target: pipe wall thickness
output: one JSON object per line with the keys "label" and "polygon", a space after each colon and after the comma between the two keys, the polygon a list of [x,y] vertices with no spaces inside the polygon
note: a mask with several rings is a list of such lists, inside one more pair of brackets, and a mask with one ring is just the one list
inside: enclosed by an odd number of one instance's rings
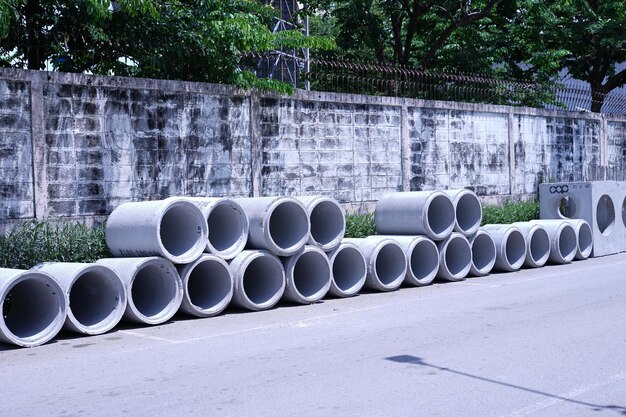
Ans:
{"label": "pipe wall thickness", "polygon": [[571,262],[576,255],[578,247],[578,238],[574,228],[567,220],[555,221],[534,220],[531,222],[542,225],[550,236],[550,251],[549,262],[557,264],[563,264]]}
{"label": "pipe wall thickness", "polygon": [[294,255],[282,259],[285,272],[286,285],[284,294],[284,298],[292,302],[300,304],[310,304],[318,301],[324,297],[328,292],[331,284],[331,267],[327,255],[321,248],[311,245],[306,245],[303,249]]}
{"label": "pipe wall thickness", "polygon": [[496,246],[496,261],[494,269],[502,271],[511,272],[519,270],[523,265],[526,259],[526,241],[523,234],[517,227],[506,224],[489,224],[483,226],[483,229],[490,234]]}
{"label": "pipe wall thickness", "polygon": [[445,240],[436,243],[439,251],[439,268],[436,277],[441,280],[454,282],[455,281],[460,281],[466,278],[470,271],[472,263],[472,254],[470,244],[467,238],[459,232],[454,232]]}
{"label": "pipe wall thickness", "polygon": [[267,251],[259,250],[244,250],[231,261],[230,266],[233,274],[234,286],[232,303],[241,308],[255,311],[271,309],[281,298],[285,290],[285,275],[283,266],[279,258]]}
{"label": "pipe wall thickness", "polygon": [[480,226],[482,219],[482,207],[478,198],[473,191],[466,189],[459,189],[457,190],[449,190],[443,191],[449,196],[453,203],[455,211],[455,220],[454,231],[458,232],[467,237],[474,235]]}
{"label": "pipe wall thickness", "polygon": [[365,285],[368,288],[380,291],[392,291],[398,289],[404,280],[407,269],[407,261],[406,256],[402,248],[395,240],[380,236],[371,236],[361,239],[344,239],[343,242],[356,244],[360,248],[364,255],[367,262],[367,273]]}
{"label": "pipe wall thickness", "polygon": [[213,254],[204,254],[197,260],[190,264],[176,266],[182,281],[183,295],[180,310],[190,315],[198,317],[212,317],[222,312],[229,304],[233,295],[233,277],[230,267],[225,260]]}
{"label": "pipe wall thickness", "polygon": [[348,297],[356,295],[364,286],[367,274],[367,263],[364,255],[358,246],[353,243],[347,242],[344,239],[337,248],[328,253],[332,273],[329,291],[330,294],[337,297]]}
{"label": "pipe wall thickness", "polygon": [[488,275],[494,267],[496,262],[496,247],[491,235],[484,230],[480,228],[475,235],[468,238],[472,253],[472,263],[469,275],[479,277]]}
{"label": "pipe wall thickness", "polygon": [[300,197],[296,197],[306,208],[310,222],[310,233],[308,241],[309,244],[318,246],[325,252],[331,251],[340,245],[345,233],[345,213],[343,209],[335,199],[324,196],[304,196]]}
{"label": "pipe wall thickness", "polygon": [[398,243],[405,253],[407,260],[407,270],[404,282],[411,285],[418,286],[430,285],[436,276],[439,269],[439,252],[437,246],[432,240],[425,236],[421,236],[383,235],[384,237],[392,239]]}
{"label": "pipe wall thickness", "polygon": [[543,267],[548,260],[550,253],[550,238],[544,227],[539,224],[527,222],[516,222],[511,224],[518,228],[524,236],[526,243],[526,257],[523,266],[530,268]]}

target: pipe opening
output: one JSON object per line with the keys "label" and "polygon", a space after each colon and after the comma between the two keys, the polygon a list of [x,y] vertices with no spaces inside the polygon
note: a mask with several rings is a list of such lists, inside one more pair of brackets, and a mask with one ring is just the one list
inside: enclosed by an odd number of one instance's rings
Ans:
{"label": "pipe opening", "polygon": [[301,206],[294,202],[288,201],[284,201],[274,208],[270,216],[269,225],[270,238],[280,249],[287,250],[301,243],[307,237],[309,230],[309,220],[306,211],[302,210]]}
{"label": "pipe opening", "polygon": [[537,228],[529,234],[529,251],[531,258],[535,264],[542,265],[546,262],[549,256],[550,248],[550,238],[546,230],[542,228]]}
{"label": "pipe opening", "polygon": [[280,292],[284,284],[282,266],[271,257],[260,256],[253,259],[246,267],[243,277],[243,290],[247,298],[254,304],[261,305],[270,301],[276,294]]}
{"label": "pipe opening", "polygon": [[482,218],[482,209],[479,200],[472,194],[462,194],[457,202],[456,211],[456,220],[459,227],[463,232],[468,232],[477,229],[480,225]]}
{"label": "pipe opening", "polygon": [[320,292],[325,290],[328,285],[330,277],[330,271],[328,262],[324,255],[318,252],[313,251],[302,253],[295,263],[293,274],[294,284],[297,291],[305,298],[314,298],[318,297]]}
{"label": "pipe opening", "polygon": [[486,234],[478,234],[474,239],[471,246],[473,264],[476,269],[481,272],[488,268],[491,269],[495,261],[496,255],[496,248],[492,238]]}
{"label": "pipe opening", "polygon": [[436,195],[429,204],[427,215],[428,227],[437,235],[445,234],[455,222],[455,213],[454,206],[449,198],[444,195]]}
{"label": "pipe opening", "polygon": [[471,263],[471,249],[464,239],[452,238],[448,243],[446,250],[445,257],[446,267],[452,276],[457,276],[463,273]]}
{"label": "pipe opening", "polygon": [[375,271],[379,281],[384,285],[387,286],[394,284],[397,280],[402,279],[405,273],[405,265],[406,261],[404,252],[400,247],[395,244],[385,244],[377,254],[375,264]]}
{"label": "pipe opening", "polygon": [[174,256],[181,256],[194,249],[199,243],[199,239],[203,225],[199,224],[200,219],[195,208],[196,207],[179,204],[170,206],[163,215],[160,225],[160,240],[165,250]]}
{"label": "pipe opening", "polygon": [[162,314],[177,296],[177,287],[175,279],[160,265],[146,265],[138,271],[133,281],[131,291],[131,298],[135,307],[139,313],[148,318],[156,318]]}
{"label": "pipe opening", "polygon": [[576,233],[574,229],[568,225],[564,225],[567,227],[563,227],[559,235],[558,246],[561,257],[565,260],[569,262],[573,259],[576,253],[578,245]]}
{"label": "pipe opening", "polygon": [[623,224],[626,228],[626,196],[623,201],[622,208],[622,218]]}
{"label": "pipe opening", "polygon": [[422,240],[416,244],[411,254],[410,259],[409,266],[414,277],[419,280],[431,276],[437,273],[439,266],[439,255],[436,246],[427,241]]}
{"label": "pipe opening", "polygon": [[606,236],[611,234],[613,230],[613,226],[615,221],[615,211],[613,202],[610,196],[606,194],[603,194],[598,201],[596,209],[596,220],[599,230],[602,234]]}
{"label": "pipe opening", "polygon": [[506,238],[505,251],[506,261],[511,267],[516,268],[522,265],[525,258],[526,252],[526,243],[523,235],[519,232],[514,230]]}
{"label": "pipe opening", "polygon": [[315,206],[312,211],[310,216],[311,228],[311,235],[314,241],[322,245],[330,244],[343,236],[345,229],[345,222],[343,214],[341,210],[337,205],[330,201],[322,201]]}
{"label": "pipe opening", "polygon": [[208,310],[218,306],[228,297],[232,290],[232,280],[231,275],[227,269],[219,262],[211,260],[206,260],[197,264],[189,274],[187,285],[187,289],[190,301],[195,306],[203,310]]}
{"label": "pipe opening", "polygon": [[209,243],[216,251],[221,252],[236,247],[238,243],[244,240],[243,244],[245,244],[246,218],[244,213],[235,207],[230,205],[227,201],[215,206],[211,211],[208,217],[207,223],[209,231]]}
{"label": "pipe opening", "polygon": [[560,215],[564,218],[575,218],[576,216],[577,206],[575,201],[572,197],[568,196],[563,196],[558,202],[558,211]]}
{"label": "pipe opening", "polygon": [[578,249],[583,257],[587,258],[591,254],[593,243],[593,239],[591,227],[585,222],[584,223],[580,223],[578,231]]}
{"label": "pipe opening", "polygon": [[35,278],[26,278],[13,286],[2,301],[2,318],[8,330],[15,336],[22,339],[34,338],[43,333],[51,326],[62,309],[62,304],[66,301],[55,290],[42,280]]}
{"label": "pipe opening", "polygon": [[363,284],[362,282],[367,271],[363,256],[357,249],[350,247],[345,247],[337,253],[334,259],[332,268],[335,285],[342,291],[348,293],[355,290],[356,287],[361,288]]}
{"label": "pipe opening", "polygon": [[79,324],[86,327],[97,325],[107,320],[113,314],[120,304],[120,300],[119,287],[108,273],[97,271],[87,271],[79,276],[72,285],[69,291],[69,307],[74,317]]}

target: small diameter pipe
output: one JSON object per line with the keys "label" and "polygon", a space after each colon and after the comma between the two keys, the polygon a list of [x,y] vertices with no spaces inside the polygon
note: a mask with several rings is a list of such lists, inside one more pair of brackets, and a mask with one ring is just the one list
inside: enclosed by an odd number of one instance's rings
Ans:
{"label": "small diameter pipe", "polygon": [[496,264],[496,247],[491,235],[484,230],[479,228],[475,235],[468,238],[472,252],[472,263],[469,275],[477,277],[488,275]]}
{"label": "small diameter pipe", "polygon": [[533,222],[539,222],[540,224],[544,222],[565,222],[571,225],[575,230],[577,237],[577,249],[574,259],[582,260],[586,259],[591,255],[593,248],[593,233],[589,224],[584,219],[556,219],[552,220],[546,219],[540,220],[533,220]]}
{"label": "small diameter pipe", "polygon": [[526,242],[522,233],[517,227],[506,224],[490,224],[483,226],[483,229],[490,234],[496,246],[496,263],[494,268],[497,270],[511,272],[519,270],[522,266],[526,258]]}
{"label": "small diameter pipe", "polygon": [[379,236],[370,236],[363,239],[344,239],[343,242],[356,244],[360,248],[364,255],[367,262],[367,274],[365,286],[371,289],[381,291],[392,291],[398,289],[404,280],[407,269],[407,261],[406,256],[401,246],[395,240]]}
{"label": "small diameter pipe", "polygon": [[244,250],[229,263],[233,274],[234,284],[234,289],[232,303],[241,308],[256,311],[269,309],[275,305],[284,294],[285,286],[285,275],[283,266],[279,258],[267,251],[257,250]]}
{"label": "small diameter pipe", "polygon": [[337,297],[349,297],[357,294],[361,290],[365,283],[367,272],[367,263],[364,255],[357,245],[344,240],[337,248],[328,253],[329,260],[332,272],[332,277],[329,290],[330,294]]}
{"label": "small diameter pipe", "polygon": [[230,267],[222,258],[212,254],[204,254],[197,260],[190,264],[176,266],[182,281],[183,291],[182,303],[180,309],[187,314],[199,317],[209,317],[217,315],[225,309],[231,301],[233,293],[233,279]]}
{"label": "small diameter pipe", "polygon": [[192,203],[178,198],[171,198],[167,200],[126,203],[122,204],[113,210],[106,223],[106,242],[112,254],[116,257],[138,257],[161,256],[175,263],[182,264],[192,262],[202,254],[206,246],[208,233],[207,222],[199,208]]}
{"label": "small diameter pipe", "polygon": [[177,311],[181,305],[183,296],[182,281],[174,265],[165,258],[155,257],[145,257],[141,258],[109,258],[98,260],[97,264],[107,266],[116,272],[126,287],[127,297],[127,304],[124,314],[126,320],[144,324],[154,325],[161,324],[169,320]]}
{"label": "small diameter pipe", "polygon": [[526,258],[523,266],[531,268],[542,267],[548,260],[550,252],[550,238],[544,227],[540,224],[527,222],[516,222],[511,224],[518,228],[522,233],[526,241]]}
{"label": "small diameter pipe", "polygon": [[66,330],[88,335],[95,335],[105,333],[117,325],[121,319],[127,304],[127,295],[125,287],[116,272],[105,266],[96,264],[84,263],[74,263],[51,262],[37,265],[32,269],[50,274],[58,281],[68,300],[67,316],[64,326]]}
{"label": "small diameter pipe", "polygon": [[578,239],[574,227],[567,221],[554,221],[532,220],[533,223],[541,224],[549,234],[550,238],[550,251],[549,262],[556,264],[562,264],[571,262],[576,255],[578,247]]}
{"label": "small diameter pipe", "polygon": [[385,237],[395,240],[401,246],[405,253],[407,260],[407,271],[404,282],[416,286],[423,286],[431,284],[436,276],[439,269],[439,252],[437,246],[432,240],[425,236],[413,236],[389,235]]}
{"label": "small diameter pipe", "polygon": [[328,293],[331,281],[331,267],[327,256],[321,248],[311,245],[306,245],[302,250],[294,255],[282,259],[285,271],[286,285],[284,295],[285,299],[295,303],[304,304],[310,304],[318,301]]}
{"label": "small diameter pipe", "polygon": [[442,240],[447,238],[454,229],[455,221],[455,212],[454,205],[447,194],[437,191],[421,191],[417,192],[396,192],[385,195],[377,202],[375,212],[375,221],[378,234],[395,235],[425,235],[434,240]]}
{"label": "small diameter pipe", "polygon": [[341,242],[345,233],[345,214],[343,209],[335,199],[323,196],[295,197],[303,203],[308,213],[310,222],[310,234],[308,244],[319,246],[322,250],[327,252],[336,248]]}
{"label": "small diameter pipe", "polygon": [[459,189],[457,190],[448,190],[444,191],[451,199],[454,205],[455,211],[455,222],[454,231],[458,232],[467,237],[475,234],[480,226],[482,219],[482,208],[479,199],[473,191],[466,189]]}
{"label": "small diameter pipe", "polygon": [[453,232],[450,237],[443,241],[437,242],[437,246],[439,251],[439,267],[436,278],[446,281],[460,281],[466,278],[470,271],[472,264],[472,253],[469,241],[465,236],[457,232]]}
{"label": "small diameter pipe", "polygon": [[67,299],[63,290],[55,279],[51,275],[40,271],[0,268],[0,341],[23,347],[32,347],[42,345],[55,337],[62,328],[66,318]]}
{"label": "small diameter pipe", "polygon": [[250,221],[247,248],[254,249],[267,250],[278,256],[290,256],[299,251],[309,239],[310,227],[309,217],[303,204],[294,198],[286,197],[260,197],[256,198],[241,198],[235,200],[243,209]]}

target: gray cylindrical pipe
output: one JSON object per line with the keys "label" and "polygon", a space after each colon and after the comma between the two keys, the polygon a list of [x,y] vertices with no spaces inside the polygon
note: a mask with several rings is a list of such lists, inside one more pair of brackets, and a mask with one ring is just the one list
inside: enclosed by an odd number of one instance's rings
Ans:
{"label": "gray cylindrical pipe", "polygon": [[174,265],[165,258],[157,257],[145,257],[141,258],[109,258],[98,260],[97,263],[113,269],[118,275],[126,287],[127,297],[127,304],[124,316],[125,320],[146,324],[155,325],[163,323],[170,319],[177,311],[181,305],[183,296],[181,279]]}
{"label": "gray cylindrical pipe", "polygon": [[201,210],[206,220],[208,228],[208,237],[205,252],[214,254],[224,259],[232,259],[245,248],[247,242],[249,229],[249,222],[247,217],[241,206],[236,202],[229,198],[182,197],[183,199],[191,202]]}
{"label": "gray cylindrical pipe", "polygon": [[401,246],[405,253],[407,260],[407,271],[404,282],[417,286],[423,286],[431,284],[435,277],[439,269],[439,252],[437,246],[432,240],[425,236],[414,236],[388,235],[387,237],[394,240]]}
{"label": "gray cylindrical pipe", "polygon": [[371,236],[361,239],[344,239],[343,242],[356,244],[360,248],[364,255],[367,262],[367,275],[365,285],[368,288],[380,291],[392,291],[398,289],[404,280],[407,268],[407,261],[406,256],[402,248],[395,240],[379,236]]}
{"label": "gray cylindrical pipe", "polygon": [[365,283],[367,272],[367,265],[365,257],[363,253],[358,246],[353,243],[347,242],[344,240],[337,248],[328,253],[332,274],[329,293],[338,297],[347,297],[355,295],[361,290]]}
{"label": "gray cylindrical pipe", "polygon": [[439,267],[436,278],[446,281],[459,281],[465,279],[469,273],[472,265],[472,253],[469,241],[465,236],[457,232],[453,232],[446,240],[437,242],[437,246],[439,251]]}
{"label": "gray cylindrical pipe", "polygon": [[282,259],[285,272],[286,285],[284,294],[284,298],[295,303],[304,304],[310,304],[320,300],[328,293],[331,281],[331,267],[327,255],[321,248],[311,245],[306,245],[302,250],[291,256]]}
{"label": "gray cylindrical pipe", "polygon": [[434,240],[442,240],[447,238],[454,229],[455,221],[455,212],[454,205],[447,194],[437,191],[421,191],[417,192],[398,192],[385,195],[377,202],[375,212],[376,233],[390,235],[425,235]]}
{"label": "gray cylindrical pipe", "polygon": [[217,315],[225,309],[231,301],[233,293],[233,279],[230,267],[225,260],[213,254],[204,254],[197,260],[190,264],[176,266],[182,281],[183,295],[180,310],[188,314],[199,317],[209,317]]}
{"label": "gray cylindrical pipe", "polygon": [[285,286],[285,275],[283,266],[279,258],[267,251],[259,250],[244,250],[229,263],[233,274],[234,288],[232,303],[241,308],[256,311],[269,309],[275,305],[284,294]]}
{"label": "gray cylindrical pipe", "polygon": [[289,197],[259,197],[257,198],[241,198],[235,200],[243,209],[249,220],[249,233],[247,248],[266,250],[278,256],[290,256],[300,250],[308,242],[310,231],[310,223],[306,209],[300,201]]}
{"label": "gray cylindrical pipe", "polygon": [[32,347],[42,345],[55,337],[62,328],[66,318],[67,299],[64,292],[58,283],[51,275],[40,271],[0,268],[0,341],[23,347]]}
{"label": "gray cylindrical pipe", "polygon": [[501,271],[513,272],[519,270],[522,266],[526,258],[526,242],[521,231],[517,228],[508,224],[489,224],[483,226],[483,229],[490,234],[493,239],[496,246],[496,263],[494,268]]}
{"label": "gray cylindrical pipe", "polygon": [[589,224],[583,219],[545,219],[540,220],[534,220],[532,221],[541,223],[546,222],[565,222],[571,225],[575,230],[577,237],[577,249],[575,259],[583,260],[588,258],[591,254],[593,247],[593,233]]}
{"label": "gray cylindrical pipe", "polygon": [[171,198],[166,200],[125,203],[113,210],[106,223],[106,238],[107,244],[112,254],[117,257],[138,257],[161,256],[176,264],[191,263],[202,254],[206,246],[208,233],[207,222],[199,208],[192,203],[178,198]]}
{"label": "gray cylindrical pipe", "polygon": [[528,222],[516,222],[511,224],[518,228],[522,233],[526,241],[526,257],[523,265],[530,268],[543,267],[548,260],[550,252],[550,238],[544,227],[540,224]]}
{"label": "gray cylindrical pipe", "polygon": [[468,238],[472,253],[472,263],[469,275],[478,277],[488,275],[495,265],[496,259],[496,246],[490,234],[484,230],[479,228],[475,235]]}
{"label": "gray cylindrical pipe", "polygon": [[335,199],[324,196],[304,196],[295,198],[303,203],[307,210],[310,222],[310,235],[307,243],[321,247],[323,251],[330,251],[336,248],[341,242],[345,233],[345,214],[343,209]]}
{"label": "gray cylindrical pipe", "polygon": [[455,222],[454,231],[458,232],[467,237],[475,234],[480,226],[482,219],[482,208],[479,199],[473,191],[466,189],[458,189],[456,190],[448,190],[444,191],[451,199],[454,205],[455,211]]}
{"label": "gray cylindrical pipe", "polygon": [[64,329],[88,335],[95,335],[104,333],[110,330],[119,323],[126,307],[127,301],[126,289],[117,273],[106,266],[88,263],[75,263],[51,262],[37,265],[33,269],[50,274],[58,281],[68,300],[67,317],[64,325]]}
{"label": "gray cylindrical pipe", "polygon": [[549,260],[551,263],[560,264],[568,263],[572,261],[576,255],[578,247],[578,239],[574,227],[567,221],[556,221],[533,220],[533,223],[541,224],[549,234],[551,243]]}

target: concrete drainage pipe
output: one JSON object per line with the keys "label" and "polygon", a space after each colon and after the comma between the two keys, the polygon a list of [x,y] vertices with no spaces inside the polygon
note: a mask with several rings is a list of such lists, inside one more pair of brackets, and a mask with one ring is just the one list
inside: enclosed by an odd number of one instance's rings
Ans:
{"label": "concrete drainage pipe", "polygon": [[70,263],[52,262],[37,265],[33,269],[50,274],[58,281],[68,300],[67,317],[64,325],[64,329],[88,335],[95,335],[104,333],[110,330],[118,324],[122,317],[127,304],[127,295],[125,287],[116,272],[103,265],[84,263]]}
{"label": "concrete drainage pipe", "polygon": [[398,289],[404,280],[407,269],[407,261],[406,256],[402,248],[395,240],[379,236],[370,236],[363,239],[344,239],[343,242],[352,243],[357,245],[363,253],[367,262],[367,273],[365,285],[368,288],[380,291],[392,291]]}
{"label": "concrete drainage pipe", "polygon": [[437,191],[421,191],[417,192],[398,192],[385,195],[377,202],[375,212],[375,221],[378,234],[395,235],[425,235],[434,240],[442,240],[447,238],[454,229],[455,221],[455,212],[454,205],[447,194]]}
{"label": "concrete drainage pipe", "polygon": [[306,245],[301,251],[292,256],[283,258],[283,262],[285,273],[286,285],[284,294],[284,298],[292,302],[302,304],[310,304],[320,300],[328,293],[331,281],[331,267],[327,256],[321,248],[311,245]]}
{"label": "concrete drainage pipe", "polygon": [[295,197],[303,203],[307,210],[310,222],[310,236],[308,242],[309,244],[319,246],[323,251],[327,252],[336,248],[341,242],[345,233],[345,216],[344,211],[337,201],[329,197],[319,196],[312,196],[308,197]]}
{"label": "concrete drainage pipe", "polygon": [[479,228],[475,235],[468,238],[472,253],[472,263],[469,275],[478,277],[488,275],[495,265],[496,259],[496,247],[491,235],[484,230]]}
{"label": "concrete drainage pipe", "polygon": [[553,221],[533,220],[533,223],[541,224],[550,236],[550,251],[549,260],[551,263],[560,264],[568,263],[572,261],[576,255],[578,247],[578,239],[574,228],[568,221]]}
{"label": "concrete drainage pipe", "polygon": [[512,272],[520,269],[526,260],[526,242],[522,233],[517,227],[506,224],[490,224],[483,226],[483,229],[490,234],[493,239],[496,246],[496,260],[495,269],[502,271]]}
{"label": "concrete drainage pipe", "polygon": [[0,341],[23,347],[32,347],[42,345],[55,337],[62,328],[66,318],[67,301],[63,290],[55,279],[45,272],[0,268]]}
{"label": "concrete drainage pipe", "polygon": [[561,220],[557,219],[551,220],[545,220],[533,220],[533,222],[539,222],[539,224],[546,222],[565,222],[571,225],[575,230],[577,237],[577,250],[574,259],[583,260],[588,258],[591,254],[593,247],[593,233],[589,224],[584,219],[565,219]]}
{"label": "concrete drainage pipe", "polygon": [[158,257],[145,257],[141,258],[112,258],[102,259],[96,262],[115,270],[127,289],[127,305],[123,316],[127,320],[144,324],[157,325],[165,322],[171,318],[181,306],[183,295],[181,279],[174,265],[166,259]]}
{"label": "concrete drainage pipe", "polygon": [[163,200],[142,202],[124,203],[113,210],[106,223],[106,238],[107,244],[112,254],[117,257],[134,257],[161,256],[175,263],[182,264],[192,262],[202,254],[207,244],[208,229],[206,220],[199,208],[189,201],[174,198]]}
{"label": "concrete drainage pipe", "polygon": [[182,281],[183,293],[182,303],[180,309],[186,313],[198,317],[209,317],[217,315],[225,309],[231,301],[233,293],[233,279],[230,267],[222,258],[212,254],[205,254],[193,263],[176,266]]}
{"label": "concrete drainage pipe", "polygon": [[310,223],[306,209],[300,201],[289,197],[260,197],[258,198],[243,198],[234,200],[242,207],[250,222],[247,247],[253,249],[265,249],[278,256],[290,256],[299,251],[308,241],[310,232]]}
{"label": "concrete drainage pipe", "polygon": [[458,232],[467,237],[475,234],[480,226],[482,219],[482,208],[479,199],[473,191],[466,189],[460,189],[458,190],[448,190],[444,191],[451,199],[454,205],[455,211],[455,220],[454,231]]}
{"label": "concrete drainage pipe", "polygon": [[339,246],[328,254],[330,264],[332,273],[329,291],[330,294],[337,297],[347,297],[355,295],[361,290],[365,283],[367,272],[367,264],[364,255],[357,245],[343,241]]}
{"label": "concrete drainage pipe", "polygon": [[224,198],[184,197],[183,199],[191,202],[201,210],[206,220],[208,228],[208,237],[205,252],[214,254],[224,259],[232,259],[245,248],[247,242],[249,230],[249,221],[241,206],[232,199]]}
{"label": "concrete drainage pipe", "polygon": [[542,267],[548,260],[550,252],[550,238],[544,227],[537,223],[523,222],[516,222],[511,224],[518,228],[522,233],[526,241],[526,258],[523,266],[531,268]]}
{"label": "concrete drainage pipe", "polygon": [[439,267],[439,252],[436,244],[430,239],[424,236],[410,236],[392,235],[387,237],[394,240],[401,246],[405,253],[407,260],[407,271],[404,283],[416,286],[423,286],[431,284],[437,274]]}
{"label": "concrete drainage pipe", "polygon": [[269,309],[275,305],[284,294],[285,286],[285,275],[283,266],[279,258],[267,251],[257,250],[244,250],[230,262],[234,281],[233,304],[241,308],[256,311]]}
{"label": "concrete drainage pipe", "polygon": [[466,278],[470,271],[472,264],[472,253],[469,241],[465,236],[457,232],[453,232],[450,237],[443,241],[437,242],[439,253],[439,268],[436,277],[445,281],[460,281]]}

